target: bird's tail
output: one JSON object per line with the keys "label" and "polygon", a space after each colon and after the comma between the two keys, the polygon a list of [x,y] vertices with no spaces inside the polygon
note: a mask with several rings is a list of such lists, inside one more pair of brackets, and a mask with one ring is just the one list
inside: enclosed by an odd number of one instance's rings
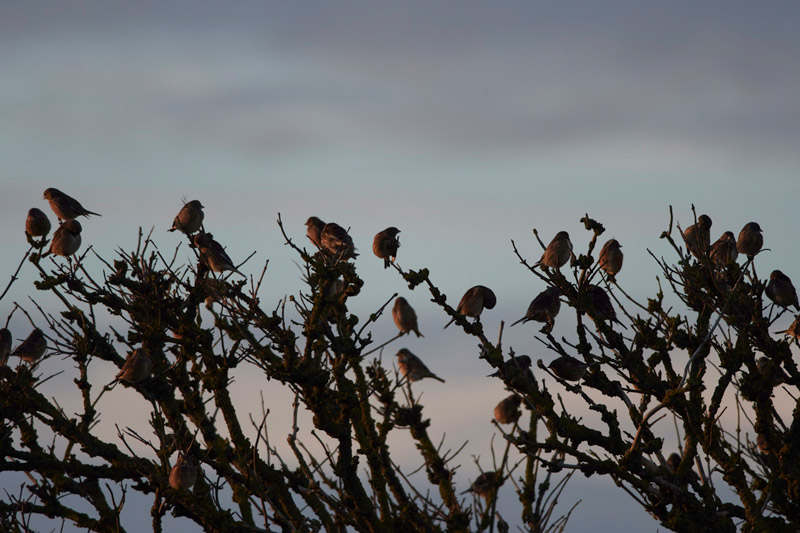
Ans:
{"label": "bird's tail", "polygon": [[454,317],[445,325],[443,329],[445,329],[455,321],[455,317]]}
{"label": "bird's tail", "polygon": [[509,327],[512,327],[517,324],[526,320],[527,318],[528,317],[524,316],[523,317],[511,324]]}
{"label": "bird's tail", "polygon": [[385,270],[387,267],[388,269],[391,264],[391,263],[388,257],[386,258],[384,258],[384,266]]}
{"label": "bird's tail", "polygon": [[445,380],[439,377],[434,374],[431,374],[430,377],[439,381],[443,383],[445,383]]}
{"label": "bird's tail", "polygon": [[417,336],[418,337],[424,337],[424,335],[420,333],[417,329],[412,330],[414,331],[414,332]]}

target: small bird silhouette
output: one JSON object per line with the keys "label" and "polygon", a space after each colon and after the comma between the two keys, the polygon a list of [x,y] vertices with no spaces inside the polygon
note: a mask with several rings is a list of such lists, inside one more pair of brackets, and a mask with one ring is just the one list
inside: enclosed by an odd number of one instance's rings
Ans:
{"label": "small bird silhouette", "polygon": [[537,264],[547,266],[553,269],[558,270],[569,261],[572,251],[572,245],[567,231],[559,231],[546,248],[540,260]]}
{"label": "small bird silhouette", "polygon": [[39,237],[46,236],[49,232],[51,228],[51,224],[48,218],[44,212],[37,208],[31,208],[28,212],[25,225],[26,234],[32,237]]}
{"label": "small bird silhouette", "polygon": [[501,478],[498,474],[498,472],[492,471],[488,471],[480,474],[472,484],[470,488],[461,494],[471,492],[480,497],[487,498],[491,495],[492,489],[497,486]]}
{"label": "small bird silhouette", "polygon": [[720,237],[711,247],[710,257],[713,263],[718,267],[723,266],[736,261],[738,254],[736,240],[733,233],[730,231],[726,231]]}
{"label": "small bird silhouette", "polygon": [[616,239],[611,239],[606,242],[599,253],[598,262],[598,266],[606,272],[610,280],[615,281],[615,275],[621,270],[623,262],[623,254],[620,247],[622,247]]}
{"label": "small bird silhouette", "polygon": [[407,378],[409,382],[419,381],[424,378],[429,377],[444,383],[446,381],[432,373],[420,359],[406,348],[402,348],[397,352],[398,363],[398,367],[403,376]]}
{"label": "small bird silhouette", "polygon": [[695,257],[700,258],[708,253],[710,244],[710,229],[712,222],[709,216],[704,214],[698,217],[697,223],[690,226],[684,231],[684,238],[687,248]]}
{"label": "small bird silhouette", "polygon": [[419,337],[423,337],[418,328],[417,316],[414,310],[404,297],[397,297],[392,310],[392,314],[395,324],[402,333],[408,333],[412,331]]}
{"label": "small bird silhouette", "polygon": [[530,369],[532,362],[531,357],[527,355],[521,355],[517,356],[514,356],[503,362],[498,370],[486,377],[499,377],[507,379],[516,376],[522,376],[527,379],[533,378],[532,372]]}
{"label": "small bird silhouette", "polygon": [[785,382],[789,379],[788,378],[787,374],[783,371],[777,363],[773,363],[765,356],[761,356],[756,359],[757,367],[760,373],[766,377],[770,378],[769,382],[773,388]]}
{"label": "small bird silhouette", "polygon": [[138,383],[149,377],[151,373],[152,365],[151,359],[144,349],[138,348],[132,351],[127,357],[120,371],[117,375],[117,379],[134,384]]}
{"label": "small bird silhouette", "polygon": [[29,335],[10,355],[19,357],[25,361],[33,364],[43,356],[47,348],[47,342],[42,330],[36,327]]}
{"label": "small bird silhouette", "polygon": [[797,315],[791,325],[786,330],[778,332],[786,336],[790,336],[800,340],[800,315]]}
{"label": "small bird silhouette", "polygon": [[7,362],[10,352],[12,344],[12,336],[10,331],[6,328],[2,328],[0,331],[0,366],[5,366]]}
{"label": "small bird silhouette", "polygon": [[335,223],[328,223],[323,228],[320,234],[321,247],[334,257],[339,257],[344,260],[357,257],[356,250],[354,246],[352,238],[345,229]]}
{"label": "small bird silhouette", "polygon": [[792,305],[800,311],[800,303],[798,303],[798,298],[796,290],[789,277],[784,274],[779,270],[774,270],[770,275],[770,280],[767,285],[765,291],[768,298],[778,305],[787,308]]}
{"label": "small bird silhouette", "polygon": [[194,236],[194,243],[199,250],[200,258],[203,263],[215,272],[219,273],[230,270],[238,273],[244,275],[237,269],[221,244],[214,240],[211,234],[200,232]]}
{"label": "small bird silhouette", "polygon": [[763,238],[762,231],[758,223],[754,222],[748,222],[743,228],[738,236],[737,245],[738,252],[744,254],[750,259],[756,255],[761,249],[763,245]]}
{"label": "small bird silhouette", "polygon": [[508,424],[516,422],[521,415],[520,405],[522,400],[520,396],[513,394],[498,402],[494,409],[494,419],[501,424]]}
{"label": "small bird silhouette", "polygon": [[554,286],[550,286],[535,297],[530,304],[524,316],[518,320],[512,323],[510,327],[522,322],[535,321],[548,324],[551,330],[554,319],[559,312],[561,303],[559,297],[561,293],[559,289]]}
{"label": "small bird silhouette", "polygon": [[[459,303],[456,310],[461,315],[478,319],[484,309],[493,309],[496,304],[496,297],[492,290],[482,285],[478,285],[471,288],[466,291]],[[445,329],[456,320],[453,317],[444,327]]]}
{"label": "small bird silhouette", "polygon": [[561,356],[551,362],[548,366],[556,376],[566,381],[580,381],[583,377],[588,366],[587,364],[573,357],[567,356]]}
{"label": "small bird silhouette", "polygon": [[178,230],[187,235],[193,234],[199,230],[203,222],[204,218],[203,206],[199,200],[192,200],[184,205],[175,217],[171,228],[166,231],[172,232]]}
{"label": "small bird silhouette", "polygon": [[318,249],[322,249],[321,237],[321,233],[326,224],[322,220],[315,216],[310,216],[306,222],[307,230],[307,236]]}
{"label": "small bird silhouette", "polygon": [[56,255],[68,257],[76,253],[80,247],[81,243],[81,233],[82,229],[81,224],[75,219],[66,221],[57,228],[53,236],[50,247],[50,252]]}
{"label": "small bird silhouette", "polygon": [[89,211],[82,206],[78,201],[55,188],[49,188],[44,191],[43,198],[49,201],[51,208],[60,220],[71,220],[81,216],[89,216],[91,215],[102,216],[98,213]]}
{"label": "small bird silhouette", "polygon": [[394,261],[400,244],[397,236],[401,231],[395,227],[389,227],[375,235],[373,242],[373,251],[376,256],[384,260],[384,268],[388,268]]}
{"label": "small bird silhouette", "polygon": [[609,320],[621,324],[618,319],[610,298],[603,288],[596,285],[590,284],[587,288],[587,294],[591,306],[589,315],[593,318],[605,321]]}
{"label": "small bird silhouette", "polygon": [[682,459],[678,453],[673,452],[668,456],[667,460],[667,464],[671,472],[675,473],[678,469]]}
{"label": "small bird silhouette", "polygon": [[195,484],[198,474],[197,468],[192,460],[185,456],[180,455],[177,460],[175,465],[171,469],[169,477],[169,485],[174,489],[179,490],[184,489],[188,490]]}

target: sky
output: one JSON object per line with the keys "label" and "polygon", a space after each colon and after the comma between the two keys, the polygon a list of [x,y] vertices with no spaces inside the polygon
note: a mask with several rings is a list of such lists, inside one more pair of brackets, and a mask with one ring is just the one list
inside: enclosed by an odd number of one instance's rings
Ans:
{"label": "sky", "polygon": [[[692,205],[713,218],[712,238],[756,220],[764,230],[766,253],[759,258],[759,273],[777,268],[799,280],[796,201],[800,194],[800,38],[800,6],[794,3],[708,2],[445,2],[430,3],[302,2],[72,2],[68,4],[0,1],[0,226],[0,282],[4,288],[26,250],[22,224],[30,206],[50,211],[41,193],[55,186],[104,216],[83,222],[83,240],[105,258],[136,243],[138,228],[151,229],[161,250],[172,252],[183,239],[166,231],[185,198],[203,201],[207,226],[236,262],[258,252],[241,270],[257,275],[269,259],[262,298],[273,302],[300,289],[299,272],[275,222],[280,213],[294,242],[306,245],[304,221],[312,214],[349,228],[361,255],[356,264],[367,285],[350,309],[369,314],[397,291],[416,307],[425,339],[403,339],[387,348],[387,360],[403,345],[422,356],[447,385],[421,383],[432,419],[454,444],[469,439],[461,472],[470,480],[471,455],[488,458],[491,409],[505,394],[477,358],[475,342],[451,328],[443,332],[444,316],[419,289],[413,293],[370,252],[372,235],[390,225],[401,229],[398,262],[404,268],[427,268],[452,305],[475,283],[493,287],[500,303],[484,317],[488,332],[519,318],[543,285],[514,258],[511,238],[532,262],[542,253],[531,233],[535,227],[546,243],[559,229],[568,231],[577,250],[584,250],[590,237],[578,220],[587,213],[622,243],[625,261],[619,280],[625,290],[641,299],[656,292],[657,267],[649,254],[670,256],[660,233],[668,227],[670,205],[683,228],[692,223]],[[581,500],[568,529],[614,531],[623,526],[655,532],[655,523],[607,481],[575,479],[564,496]],[[35,273],[28,264],[0,305],[0,317],[8,315],[15,301],[29,307]],[[533,339],[534,329],[518,326],[504,336],[505,343],[544,359],[551,357]],[[388,339],[397,331],[387,316],[374,328],[375,339]],[[15,339],[26,336],[28,326],[16,314],[11,324]],[[126,403],[124,393],[107,407],[112,428],[114,407]],[[192,256],[183,242],[177,256],[188,262]]]}

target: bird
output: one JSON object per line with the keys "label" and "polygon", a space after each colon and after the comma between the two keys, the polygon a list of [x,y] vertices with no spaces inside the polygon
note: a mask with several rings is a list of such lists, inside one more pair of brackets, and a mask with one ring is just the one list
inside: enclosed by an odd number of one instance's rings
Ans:
{"label": "bird", "polygon": [[175,217],[171,228],[166,231],[172,232],[178,230],[187,235],[193,234],[199,230],[202,224],[204,218],[203,205],[199,200],[193,200],[186,203]]}
{"label": "bird", "polygon": [[482,473],[477,477],[468,490],[464,491],[462,494],[469,492],[472,492],[476,495],[487,499],[491,494],[492,490],[498,483],[500,477],[496,471],[488,471]]}
{"label": "bird", "polygon": [[695,257],[699,258],[708,253],[710,244],[710,229],[712,222],[709,216],[703,214],[698,218],[696,223],[686,228],[683,235],[687,248]]}
{"label": "bird", "polygon": [[394,261],[396,257],[397,251],[400,246],[397,236],[401,231],[395,227],[390,227],[376,234],[373,240],[373,251],[376,256],[384,260],[384,268],[388,268]]}
{"label": "bird", "polygon": [[800,303],[798,303],[798,298],[796,290],[789,277],[784,274],[779,270],[773,270],[770,275],[770,280],[767,285],[765,291],[768,298],[776,304],[786,308],[793,305],[800,311]]}
{"label": "bird", "polygon": [[[487,287],[481,285],[477,285],[467,290],[460,301],[456,309],[457,313],[468,317],[472,317],[478,319],[484,309],[493,309],[496,304],[496,297],[492,290]],[[446,329],[456,318],[452,318],[444,327]]]}
{"label": "bird", "polygon": [[800,340],[800,315],[798,315],[790,326],[785,331],[778,332],[786,336],[790,336],[796,339]]}
{"label": "bird", "polygon": [[603,246],[599,254],[598,263],[599,268],[605,271],[611,281],[615,280],[615,275],[621,270],[623,262],[623,254],[620,247],[622,247],[616,239],[609,239]]}
{"label": "bird", "polygon": [[2,328],[0,331],[0,366],[5,366],[7,362],[8,357],[10,353],[12,342],[12,336],[10,331],[6,328]]}
{"label": "bird", "polygon": [[609,320],[621,324],[618,319],[610,298],[603,288],[593,284],[587,286],[587,293],[593,312],[589,314],[594,318],[602,320]]}
{"label": "bird", "polygon": [[76,253],[80,247],[81,243],[81,235],[82,228],[80,223],[76,220],[67,220],[57,228],[53,235],[50,247],[50,252],[58,256],[68,257]]}
{"label": "bird", "polygon": [[769,358],[765,356],[761,356],[756,359],[756,365],[760,373],[766,377],[769,377],[771,386],[774,387],[786,382],[788,378],[787,374],[783,371],[777,363],[771,363]]}
{"label": "bird", "polygon": [[588,366],[587,364],[571,356],[561,356],[551,362],[548,366],[556,376],[566,381],[580,381],[584,375]]}
{"label": "bird", "polygon": [[32,237],[42,237],[47,235],[51,229],[51,225],[50,221],[44,212],[37,208],[31,208],[28,212],[25,225],[25,230],[26,234]]}
{"label": "bird", "polygon": [[352,238],[345,229],[335,223],[327,223],[323,228],[320,234],[320,238],[322,249],[326,250],[331,256],[340,257],[344,260],[356,257],[355,249]]}
{"label": "bird", "polygon": [[404,297],[397,297],[392,310],[392,314],[395,324],[402,333],[408,333],[412,331],[419,337],[424,337],[419,331],[418,327],[417,316],[414,310]]}
{"label": "bird", "polygon": [[550,286],[535,297],[530,304],[524,316],[518,320],[512,323],[510,327],[522,322],[535,321],[550,324],[552,324],[553,320],[560,310],[561,303],[559,297],[561,293],[559,289],[554,286]]}
{"label": "bird", "polygon": [[152,365],[151,359],[144,349],[138,348],[132,351],[127,357],[120,371],[116,376],[119,380],[134,384],[142,381],[150,376]]}
{"label": "bird", "polygon": [[750,259],[756,255],[761,249],[763,245],[763,238],[762,231],[758,223],[754,222],[748,222],[740,232],[737,241],[737,248],[738,252],[744,254]]}
{"label": "bird", "polygon": [[672,452],[668,457],[666,461],[669,468],[671,472],[676,473],[682,460],[682,457],[678,453]]}
{"label": "bird", "polygon": [[211,234],[200,232],[194,236],[194,244],[198,247],[201,261],[213,271],[219,273],[230,270],[238,273],[244,275],[237,269],[221,244],[214,240]]}
{"label": "bird", "polygon": [[432,373],[420,359],[406,348],[402,348],[397,352],[398,363],[398,367],[403,376],[407,378],[409,382],[419,381],[424,378],[429,377],[444,383],[446,381]]}
{"label": "bird", "polygon": [[19,357],[25,361],[33,364],[43,356],[47,348],[47,341],[41,329],[35,328],[29,335],[10,355]]}
{"label": "bird", "polygon": [[512,394],[499,402],[494,409],[494,419],[501,424],[509,424],[515,422],[521,415],[520,405],[523,398],[515,394]]}
{"label": "bird", "polygon": [[517,375],[521,375],[527,378],[532,378],[533,375],[530,369],[532,362],[531,356],[525,355],[520,355],[511,357],[500,365],[499,369],[486,377],[499,377],[508,379]]}
{"label": "bird", "polygon": [[726,231],[720,237],[711,247],[710,257],[712,262],[718,266],[723,266],[729,263],[735,262],[738,256],[737,244],[734,235],[731,231]]}
{"label": "bird", "polygon": [[82,206],[78,201],[55,188],[49,188],[44,191],[43,198],[48,200],[51,208],[60,220],[71,220],[81,216],[89,216],[91,215],[102,216],[98,213],[89,211]]}
{"label": "bird", "polygon": [[321,233],[326,224],[322,220],[315,216],[310,216],[306,222],[307,230],[307,236],[318,249],[322,249],[321,237]]}
{"label": "bird", "polygon": [[196,482],[198,473],[197,468],[192,460],[180,454],[175,464],[171,469],[169,477],[169,484],[172,488],[177,490],[184,489],[190,489]]}
{"label": "bird", "polygon": [[560,230],[546,248],[540,260],[537,264],[540,264],[558,270],[569,261],[572,251],[572,244],[569,238],[568,232]]}
{"label": "bird", "polygon": [[769,444],[767,441],[765,436],[761,433],[758,433],[756,441],[757,447],[760,453],[764,455],[769,455],[771,451]]}

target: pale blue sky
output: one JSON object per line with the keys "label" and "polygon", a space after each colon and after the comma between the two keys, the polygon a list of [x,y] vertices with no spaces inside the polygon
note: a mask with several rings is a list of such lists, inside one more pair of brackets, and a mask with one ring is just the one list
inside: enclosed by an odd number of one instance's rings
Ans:
{"label": "pale blue sky", "polygon": [[[311,214],[349,227],[362,254],[357,264],[368,285],[354,308],[364,313],[406,286],[370,253],[372,235],[391,224],[402,229],[399,263],[407,268],[428,267],[453,304],[474,283],[490,285],[498,294],[498,308],[486,316],[489,327],[518,318],[541,287],[512,257],[511,237],[533,261],[540,255],[530,232],[536,226],[545,241],[566,228],[578,249],[589,239],[578,221],[586,211],[622,242],[627,259],[619,279],[630,293],[641,296],[655,292],[655,266],[645,248],[668,254],[658,236],[667,224],[670,203],[684,227],[691,222],[690,204],[713,218],[712,238],[754,220],[761,223],[770,252],[761,258],[760,273],[778,268],[799,280],[796,203],[800,192],[800,38],[800,7],[793,3],[703,2],[524,2],[346,3],[72,2],[68,4],[0,1],[0,224],[4,227],[0,273],[11,273],[25,250],[21,227],[28,207],[48,208],[41,196],[45,187],[58,187],[104,216],[86,221],[83,235],[103,256],[135,242],[137,226],[155,226],[158,245],[168,251],[182,240],[166,231],[184,196],[206,204],[206,224],[235,260],[260,252],[243,270],[256,274],[269,257],[265,299],[298,290],[298,273],[274,223],[279,210],[299,243],[305,244],[303,221]],[[405,341],[445,374],[472,384],[487,373],[470,339],[451,330],[441,333],[442,316],[420,291],[407,295],[420,314],[425,341]],[[584,502],[574,514],[572,531],[599,522],[618,530],[619,511],[609,505],[595,507],[576,489]],[[35,276],[28,268],[0,309],[22,300]],[[507,338],[521,350],[534,350],[529,331],[514,331]],[[631,506],[638,530],[656,527],[646,515]],[[468,454],[486,454],[485,441],[453,430],[475,444]],[[394,334],[391,321],[383,321],[375,335]],[[473,418],[452,423],[468,429]]]}

